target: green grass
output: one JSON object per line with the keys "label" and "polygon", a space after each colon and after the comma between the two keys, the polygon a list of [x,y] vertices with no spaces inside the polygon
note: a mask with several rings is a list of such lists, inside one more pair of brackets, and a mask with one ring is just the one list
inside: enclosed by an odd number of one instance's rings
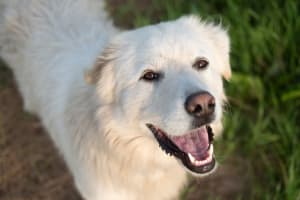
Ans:
{"label": "green grass", "polygon": [[231,64],[234,72],[232,80],[225,85],[230,102],[229,110],[226,115],[224,137],[220,143],[225,144],[221,154],[233,156],[237,155],[242,157],[251,164],[247,172],[252,175],[251,190],[243,199],[292,200],[300,200],[300,72],[300,1],[295,0],[281,1],[275,1],[271,0],[259,1],[234,0],[224,1],[213,0],[209,1],[197,1],[187,0],[165,1],[154,0],[147,3],[145,7],[140,1],[132,1],[114,10],[114,15],[118,23],[130,27],[137,27],[163,20],[174,19],[184,14],[193,13],[202,16],[203,19],[222,23],[226,27],[228,27],[232,43]]}

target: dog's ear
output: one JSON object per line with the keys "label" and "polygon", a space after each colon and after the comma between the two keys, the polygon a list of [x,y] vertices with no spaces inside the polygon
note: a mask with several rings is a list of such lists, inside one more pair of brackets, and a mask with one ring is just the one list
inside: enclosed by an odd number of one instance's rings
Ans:
{"label": "dog's ear", "polygon": [[109,68],[110,65],[112,65],[112,62],[115,58],[115,53],[116,49],[113,45],[109,45],[111,46],[106,47],[101,54],[97,59],[93,67],[87,71],[86,70],[85,77],[85,81],[90,84],[96,84],[100,79],[102,75],[103,73],[104,75],[104,70],[105,68]]}
{"label": "dog's ear", "polygon": [[215,45],[216,49],[216,50],[219,54],[220,55],[218,59],[220,59],[221,62],[220,63],[219,70],[223,77],[227,80],[229,80],[231,77],[232,72],[231,74],[230,58],[229,53],[230,55],[230,42],[229,37],[227,31],[223,29],[220,25],[213,25],[211,24],[209,25],[212,33],[212,39]]}
{"label": "dog's ear", "polygon": [[109,45],[109,46],[105,48],[101,54],[97,59],[93,67],[85,73],[85,81],[90,84],[97,85],[97,92],[101,97],[103,100],[107,101],[111,101],[113,98],[113,93],[115,86],[114,71],[113,67],[117,49],[114,45]]}

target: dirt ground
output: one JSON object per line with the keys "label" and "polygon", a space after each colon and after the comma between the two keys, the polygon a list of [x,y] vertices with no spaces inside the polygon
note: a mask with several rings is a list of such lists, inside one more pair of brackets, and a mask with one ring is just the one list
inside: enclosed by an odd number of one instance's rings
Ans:
{"label": "dirt ground", "polygon": [[5,86],[0,86],[0,200],[39,200],[43,199],[47,200],[58,199],[56,200],[71,199],[80,199],[76,191],[73,186],[71,177],[49,138],[36,118],[22,111],[22,101],[13,81],[11,73],[6,70],[1,70],[1,83],[5,78]]}

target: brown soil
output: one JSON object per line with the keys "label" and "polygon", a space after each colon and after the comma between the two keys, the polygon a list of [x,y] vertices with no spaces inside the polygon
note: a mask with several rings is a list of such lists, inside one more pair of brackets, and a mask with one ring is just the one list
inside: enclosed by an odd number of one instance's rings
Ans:
{"label": "brown soil", "polygon": [[43,199],[47,200],[80,199],[72,183],[71,177],[51,141],[36,118],[22,111],[22,101],[13,81],[11,74],[8,70],[0,70],[1,76],[6,78],[5,86],[1,85],[0,90],[0,200],[39,200]]}

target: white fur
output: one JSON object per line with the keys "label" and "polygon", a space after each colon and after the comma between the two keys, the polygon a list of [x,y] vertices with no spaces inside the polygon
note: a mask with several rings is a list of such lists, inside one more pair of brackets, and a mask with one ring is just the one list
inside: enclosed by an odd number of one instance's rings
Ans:
{"label": "white fur", "polygon": [[[0,55],[12,69],[23,97],[25,109],[39,116],[65,160],[74,177],[77,188],[85,199],[92,200],[109,199],[135,200],[142,199],[175,199],[186,180],[185,169],[173,158],[166,155],[160,148],[145,124],[150,122],[162,128],[171,135],[180,135],[189,130],[192,118],[186,113],[183,104],[188,95],[201,90],[209,91],[216,99],[216,119],[211,126],[218,135],[221,131],[222,103],[225,99],[221,77],[230,78],[229,55],[229,40],[225,31],[219,26],[199,21],[197,17],[189,16],[173,21],[145,27],[130,31],[121,32],[113,26],[103,10],[102,0],[0,0]],[[139,79],[145,69],[152,69],[163,72],[164,76],[158,83],[148,83]],[[197,57],[206,57],[210,62],[209,68],[203,71],[197,71],[191,67]],[[85,72],[87,79],[96,80],[97,84],[87,84],[84,79]]]}

